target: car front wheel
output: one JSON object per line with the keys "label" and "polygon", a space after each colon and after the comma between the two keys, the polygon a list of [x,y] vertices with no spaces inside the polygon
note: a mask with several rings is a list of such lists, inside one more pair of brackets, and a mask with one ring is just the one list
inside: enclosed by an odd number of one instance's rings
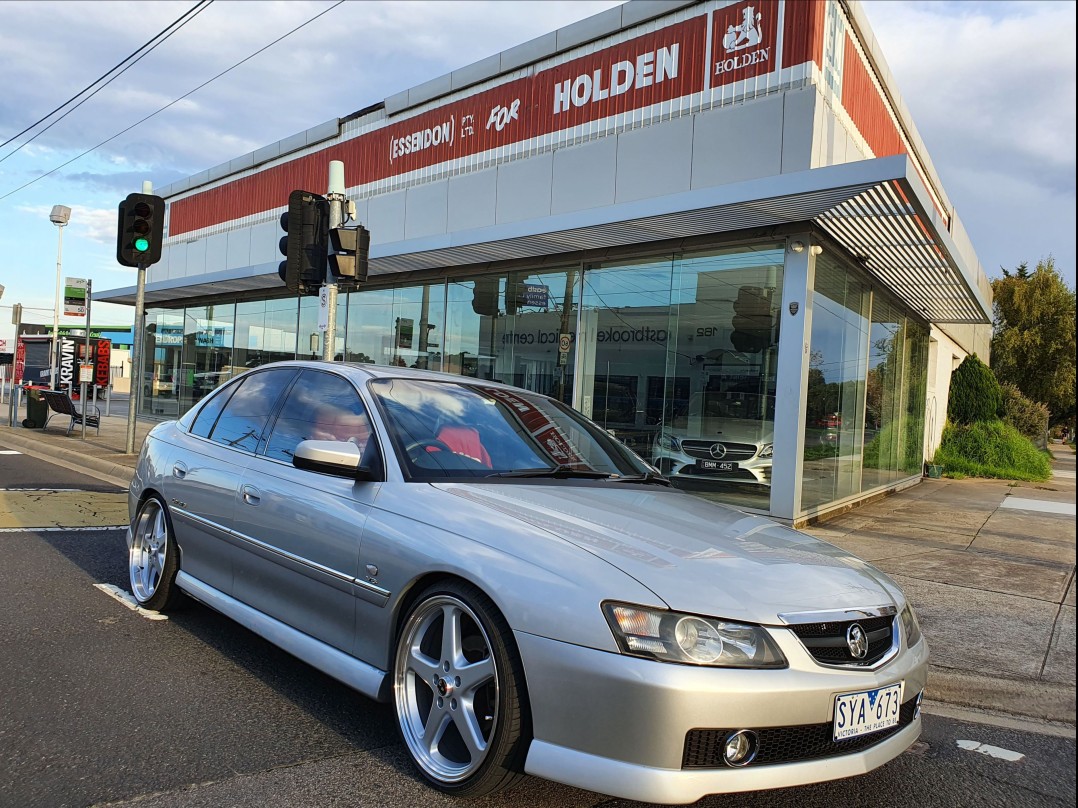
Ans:
{"label": "car front wheel", "polygon": [[166,611],[175,605],[182,594],[174,583],[178,567],[178,551],[173,534],[170,516],[164,503],[155,496],[150,496],[140,507],[131,527],[132,539],[129,551],[129,577],[133,596],[141,607],[155,611]]}
{"label": "car front wheel", "polygon": [[405,620],[397,640],[394,669],[394,697],[400,732],[421,775],[436,788],[459,797],[475,797],[505,789],[515,783],[522,775],[530,729],[522,669],[509,626],[489,598],[474,586],[453,581],[432,586],[421,594]]}

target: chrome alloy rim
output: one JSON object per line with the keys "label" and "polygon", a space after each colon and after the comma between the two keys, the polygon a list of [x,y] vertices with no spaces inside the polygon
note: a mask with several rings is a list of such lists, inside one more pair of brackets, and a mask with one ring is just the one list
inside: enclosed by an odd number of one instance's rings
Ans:
{"label": "chrome alloy rim", "polygon": [[497,708],[499,691],[497,669],[491,652],[489,639],[475,613],[462,601],[450,595],[439,595],[428,600],[408,619],[397,650],[394,681],[397,713],[403,736],[416,762],[431,777],[446,784],[460,782],[475,772],[485,759],[498,722]]}
{"label": "chrome alloy rim", "polygon": [[133,594],[138,601],[145,602],[153,596],[160,584],[166,559],[167,543],[167,524],[164,511],[156,501],[151,499],[141,509],[132,528],[133,539],[129,554],[129,571]]}

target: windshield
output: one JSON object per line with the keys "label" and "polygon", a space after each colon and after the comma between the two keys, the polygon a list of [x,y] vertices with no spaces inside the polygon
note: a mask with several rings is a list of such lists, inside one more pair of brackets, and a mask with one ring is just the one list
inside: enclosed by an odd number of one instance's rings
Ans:
{"label": "windshield", "polygon": [[369,387],[378,404],[405,473],[414,480],[538,477],[622,478],[645,475],[652,469],[630,450],[580,414],[554,400],[538,395],[475,384],[409,379],[384,379],[372,381]]}

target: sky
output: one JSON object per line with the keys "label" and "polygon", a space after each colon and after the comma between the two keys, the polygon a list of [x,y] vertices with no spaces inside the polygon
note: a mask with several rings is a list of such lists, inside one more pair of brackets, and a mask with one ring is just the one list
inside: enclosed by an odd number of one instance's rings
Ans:
{"label": "sky", "polygon": [[[12,339],[11,304],[22,303],[26,322],[52,323],[59,229],[48,220],[54,204],[72,208],[70,224],[64,228],[62,276],[90,278],[96,292],[135,284],[135,272],[114,262],[117,202],[149,180],[158,188],[326,121],[346,115],[393,94],[618,4],[613,0],[450,2],[346,2],[334,8],[334,0],[216,0],[130,69],[44,133],[39,126],[0,149],[0,319],[0,339]],[[913,2],[869,0],[863,6],[938,173],[990,277],[1024,261],[1032,265],[1050,254],[1072,288],[1075,282],[1075,2]],[[8,140],[84,88],[194,6],[195,2],[6,0],[0,4],[0,142]],[[322,12],[323,16],[124,134],[116,135]],[[93,324],[131,324],[132,308],[101,303],[93,310]]]}

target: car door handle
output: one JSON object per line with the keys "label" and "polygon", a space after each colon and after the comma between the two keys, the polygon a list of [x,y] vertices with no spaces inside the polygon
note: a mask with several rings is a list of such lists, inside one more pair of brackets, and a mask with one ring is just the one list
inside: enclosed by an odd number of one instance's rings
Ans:
{"label": "car door handle", "polygon": [[174,464],[172,471],[173,476],[179,479],[183,479],[187,473],[187,467],[183,463],[177,462],[179,463]]}
{"label": "car door handle", "polygon": [[260,494],[258,490],[249,485],[243,485],[241,490],[244,501],[248,504],[253,505],[258,505],[260,502]]}

